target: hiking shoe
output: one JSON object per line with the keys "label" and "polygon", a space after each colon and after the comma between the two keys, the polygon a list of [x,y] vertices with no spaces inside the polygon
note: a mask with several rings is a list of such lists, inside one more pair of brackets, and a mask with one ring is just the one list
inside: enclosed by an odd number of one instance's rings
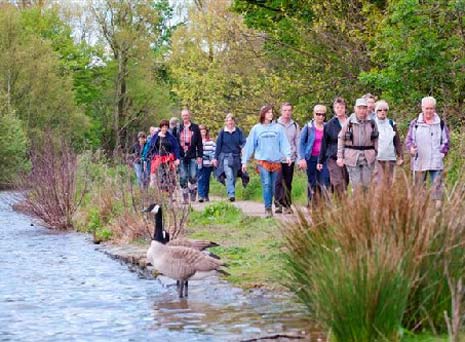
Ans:
{"label": "hiking shoe", "polygon": [[284,214],[293,214],[293,211],[291,207],[285,207],[284,210]]}
{"label": "hiking shoe", "polygon": [[283,209],[282,206],[277,206],[275,210],[276,215],[277,214],[281,214],[283,213]]}
{"label": "hiking shoe", "polygon": [[205,199],[206,202],[209,202],[210,201],[208,195]]}
{"label": "hiking shoe", "polygon": [[236,201],[235,200],[235,198],[236,197],[233,196],[229,197],[229,201],[232,202]]}
{"label": "hiking shoe", "polygon": [[197,190],[191,190],[190,193],[190,198],[191,202],[195,202],[196,200],[197,194]]}
{"label": "hiking shoe", "polygon": [[199,200],[200,203],[202,203],[206,200],[204,198],[200,197]]}
{"label": "hiking shoe", "polygon": [[271,218],[273,216],[272,209],[270,208],[266,208],[265,211],[265,217],[267,218]]}

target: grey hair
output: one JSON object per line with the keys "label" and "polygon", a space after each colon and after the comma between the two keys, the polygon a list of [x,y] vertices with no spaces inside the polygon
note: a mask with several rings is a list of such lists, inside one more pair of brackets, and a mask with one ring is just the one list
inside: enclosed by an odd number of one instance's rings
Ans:
{"label": "grey hair", "polygon": [[428,102],[432,103],[435,108],[436,106],[436,100],[435,98],[431,96],[427,96],[427,97],[422,98],[421,103],[422,107]]}
{"label": "grey hair", "polygon": [[387,102],[384,100],[380,100],[375,103],[375,111],[376,111],[381,107],[386,107],[388,111],[389,110],[389,106]]}

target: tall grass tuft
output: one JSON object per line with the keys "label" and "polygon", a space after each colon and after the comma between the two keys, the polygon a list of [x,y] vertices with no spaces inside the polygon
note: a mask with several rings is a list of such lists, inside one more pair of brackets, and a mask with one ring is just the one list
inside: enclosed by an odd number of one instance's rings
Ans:
{"label": "tall grass tuft", "polygon": [[299,222],[284,228],[286,239],[286,285],[332,334],[336,341],[399,341],[402,326],[412,329],[427,328],[435,333],[448,332],[444,314],[455,316],[452,312],[451,284],[456,284],[465,274],[465,209],[464,192],[458,188],[453,189],[443,203],[441,208],[437,209],[427,192],[410,186],[407,178],[403,174],[394,185],[357,192],[332,205],[322,204],[313,211],[309,220],[301,212]]}

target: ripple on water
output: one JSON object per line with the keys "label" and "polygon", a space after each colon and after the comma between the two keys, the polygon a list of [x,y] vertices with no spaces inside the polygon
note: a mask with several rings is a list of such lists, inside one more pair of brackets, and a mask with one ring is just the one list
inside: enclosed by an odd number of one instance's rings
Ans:
{"label": "ripple on water", "polygon": [[298,310],[291,310],[284,304],[275,303],[263,298],[246,296],[240,289],[233,288],[227,283],[216,278],[210,278],[203,282],[190,281],[188,301],[177,298],[175,287],[166,287],[166,282],[144,279],[128,271],[128,267],[119,263],[96,251],[91,243],[82,234],[56,232],[30,225],[30,218],[14,212],[9,205],[14,199],[10,193],[0,193],[0,341],[213,341],[236,341],[270,333],[285,333],[298,334],[307,324]]}

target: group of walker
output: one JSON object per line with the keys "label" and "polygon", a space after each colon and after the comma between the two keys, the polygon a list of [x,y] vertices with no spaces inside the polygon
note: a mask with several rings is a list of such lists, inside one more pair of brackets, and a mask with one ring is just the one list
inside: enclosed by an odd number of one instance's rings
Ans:
{"label": "group of walker", "polygon": [[[175,119],[161,121],[158,129],[151,127],[148,140],[141,131],[138,136],[138,141],[132,148],[135,172],[140,186],[149,184],[165,191],[173,192],[176,186],[177,170],[184,203],[196,200],[198,189],[199,202],[209,201],[209,188],[211,173],[224,184],[230,201],[235,201],[235,184],[239,176],[245,185],[248,181],[247,167],[250,157],[254,157],[260,177],[266,217],[273,216],[272,206],[274,197],[275,213],[292,214],[292,185],[295,166],[306,171],[308,183],[308,204],[315,203],[320,196],[327,194],[329,190],[340,196],[346,192],[349,182],[353,189],[366,189],[372,182],[392,184],[395,166],[403,164],[403,149],[396,123],[388,117],[389,107],[385,100],[376,101],[374,96],[367,94],[355,101],[354,112],[348,116],[346,101],[338,96],[333,103],[334,116],[326,123],[327,111],[326,105],[318,104],[313,107],[313,118],[301,128],[292,118],[293,106],[288,102],[281,104],[281,116],[275,121],[272,105],[264,105],[259,112],[259,123],[253,126],[247,138],[237,126],[233,114],[227,114],[224,127],[218,134],[216,141],[211,140],[207,126],[192,123],[189,109],[181,110],[181,123]],[[432,198],[440,202],[442,194],[442,172],[444,168],[443,160],[449,149],[449,130],[436,111],[436,100],[432,97],[424,97],[421,102],[422,111],[410,124],[404,145],[411,156],[411,167],[417,182],[424,183],[429,175],[433,186]]]}

